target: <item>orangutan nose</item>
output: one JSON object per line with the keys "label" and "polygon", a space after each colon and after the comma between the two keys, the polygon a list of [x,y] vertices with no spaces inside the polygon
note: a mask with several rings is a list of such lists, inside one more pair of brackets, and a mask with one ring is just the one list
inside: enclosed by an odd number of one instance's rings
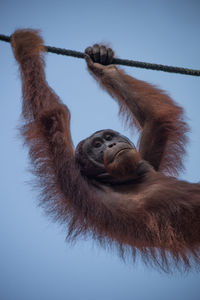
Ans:
{"label": "orangutan nose", "polygon": [[111,148],[117,144],[115,143],[113,143],[107,146],[110,148]]}

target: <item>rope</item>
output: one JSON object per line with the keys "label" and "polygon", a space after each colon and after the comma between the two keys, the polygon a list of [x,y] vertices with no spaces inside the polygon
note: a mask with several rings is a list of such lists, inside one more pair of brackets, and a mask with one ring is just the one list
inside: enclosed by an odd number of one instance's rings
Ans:
{"label": "rope", "polygon": [[[200,76],[200,70],[197,70],[186,68],[171,66],[150,63],[131,60],[124,59],[114,58],[112,63],[114,64],[127,66],[141,68],[149,69],[154,70],[167,72],[174,73],[178,73],[188,75],[196,76]],[[75,57],[84,59],[86,55],[82,52],[60,48],[53,47],[49,46],[45,46],[47,52],[55,53],[57,54]],[[5,35],[0,34],[0,40],[7,42],[10,42],[10,37]]]}

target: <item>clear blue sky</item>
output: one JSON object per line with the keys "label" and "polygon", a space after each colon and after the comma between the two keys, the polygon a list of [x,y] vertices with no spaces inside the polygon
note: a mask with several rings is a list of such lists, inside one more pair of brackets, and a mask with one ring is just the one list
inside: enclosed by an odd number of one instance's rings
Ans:
{"label": "clear blue sky", "polygon": [[[74,246],[65,242],[65,230],[49,220],[37,205],[37,194],[29,183],[32,177],[28,171],[27,151],[18,135],[17,127],[20,123],[21,99],[21,84],[17,67],[9,44],[0,41],[0,87],[1,91],[0,130],[1,137],[0,152],[1,179],[0,188],[0,300],[62,300],[66,299],[73,300],[158,300],[200,300],[200,275],[194,271],[184,274],[167,275],[146,267],[138,260],[137,265],[125,264],[113,253],[100,248],[91,240],[83,241],[79,240]],[[0,33],[10,35],[15,29],[28,27],[41,29],[46,44],[54,46],[82,51],[88,46],[96,42],[108,42],[119,57],[171,65],[200,69],[200,4],[198,0],[182,1],[174,0],[146,1],[142,0],[94,1],[46,1],[0,0]],[[49,54],[46,57],[47,80],[56,92],[69,107],[72,114],[72,134],[75,145],[82,139],[98,129],[109,128],[117,130],[130,137],[135,138],[123,125],[118,117],[118,109],[116,103],[103,91],[99,87],[87,72],[84,60]],[[188,181],[199,182],[200,124],[199,112],[200,108],[200,78],[154,71],[150,71],[127,67],[126,71],[132,76],[155,84],[168,91],[172,98],[184,107],[191,129],[188,155],[185,161],[186,172],[180,176]]]}

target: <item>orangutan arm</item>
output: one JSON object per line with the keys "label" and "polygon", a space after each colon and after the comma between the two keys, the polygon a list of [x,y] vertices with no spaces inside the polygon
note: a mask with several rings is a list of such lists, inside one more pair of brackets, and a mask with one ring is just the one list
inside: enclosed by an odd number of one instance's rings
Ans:
{"label": "orangutan arm", "polygon": [[117,99],[120,107],[120,111],[126,115],[126,119],[131,119],[142,132],[140,140],[139,151],[143,159],[148,161],[157,171],[164,171],[170,174],[177,174],[178,170],[182,168],[182,156],[185,152],[184,147],[186,140],[185,134],[187,130],[187,126],[183,119],[183,109],[175,104],[171,98],[167,94],[148,83],[134,78],[128,75],[122,70],[118,68],[114,65],[110,65],[114,54],[112,50],[103,46],[95,45],[86,49],[86,60],[90,72],[101,85],[113,97]]}

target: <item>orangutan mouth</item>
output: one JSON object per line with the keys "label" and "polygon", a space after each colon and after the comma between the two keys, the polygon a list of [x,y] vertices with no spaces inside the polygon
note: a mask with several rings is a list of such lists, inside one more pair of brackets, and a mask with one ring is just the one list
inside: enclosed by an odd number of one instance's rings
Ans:
{"label": "orangutan mouth", "polygon": [[127,147],[127,148],[120,149],[115,155],[114,158],[115,156],[115,158],[119,156],[124,152],[129,151],[132,149],[130,148]]}

